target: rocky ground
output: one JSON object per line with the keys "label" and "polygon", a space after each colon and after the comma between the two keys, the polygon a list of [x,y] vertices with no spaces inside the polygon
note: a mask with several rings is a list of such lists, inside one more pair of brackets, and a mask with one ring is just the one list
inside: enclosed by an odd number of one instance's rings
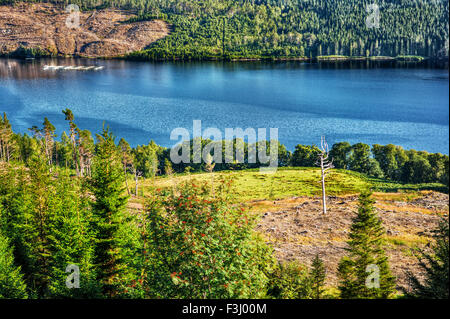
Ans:
{"label": "rocky ground", "polygon": [[[357,209],[357,196],[339,197],[329,197],[327,216],[323,216],[320,198],[304,196],[275,201],[261,201],[252,203],[253,208],[263,212],[263,217],[258,225],[258,229],[274,247],[277,258],[283,261],[297,260],[304,264],[309,264],[314,257],[318,253],[325,262],[327,270],[327,284],[334,287],[337,283],[336,271],[339,261],[346,252],[348,235],[351,223]],[[431,230],[436,227],[441,216],[448,215],[449,209],[449,195],[433,192],[421,192],[416,194],[400,193],[375,193],[376,209],[383,222],[386,232],[387,251],[390,261],[391,268],[397,279],[398,286],[407,286],[407,279],[406,272],[411,271],[417,274],[421,274],[417,261],[412,252],[413,247],[421,247],[427,249],[432,238]]]}
{"label": "rocky ground", "polygon": [[69,18],[69,24],[65,23],[70,14],[61,8],[51,4],[26,4],[22,3],[14,6],[0,6],[0,55],[12,53],[21,47],[30,48],[39,48],[49,53],[65,56],[104,57],[113,57],[143,49],[153,42],[164,37],[170,32],[169,26],[166,22],[158,20],[130,23],[123,23],[134,15],[128,12],[108,9],[95,11],[81,12],[79,16],[79,27],[73,28],[75,20]]}

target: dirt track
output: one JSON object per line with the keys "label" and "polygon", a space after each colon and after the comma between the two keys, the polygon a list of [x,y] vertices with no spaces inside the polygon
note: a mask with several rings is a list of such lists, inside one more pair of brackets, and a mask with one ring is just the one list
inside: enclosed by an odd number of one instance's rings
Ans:
{"label": "dirt track", "polygon": [[[169,27],[166,22],[158,20],[130,23],[122,23],[135,15],[128,12],[107,9],[98,11],[80,12],[79,17],[79,28],[70,28],[66,24],[69,14],[59,7],[51,4],[19,4],[15,6],[0,6],[0,54],[12,53],[21,47],[30,48],[38,48],[54,55],[69,56],[98,57],[113,57],[143,49],[153,42],[166,36],[169,32]],[[68,20],[73,24],[75,20]]]}
{"label": "dirt track", "polygon": [[[265,201],[253,203],[258,210],[264,212],[263,217],[257,228],[274,248],[277,259],[286,261],[297,260],[303,264],[309,264],[317,253],[322,257],[327,269],[327,285],[336,286],[337,282],[336,272],[339,261],[346,253],[348,235],[352,220],[356,214],[358,201],[356,196],[340,197],[330,197],[328,203],[328,216],[322,215],[320,198],[314,198],[305,196],[276,201]],[[381,193],[375,194],[377,211],[382,220],[387,233],[387,251],[392,271],[397,278],[397,286],[407,286],[407,270],[420,275],[422,270],[418,267],[417,259],[411,254],[414,247],[426,248],[433,237],[431,231],[436,227],[441,216],[448,215],[449,209],[449,195],[432,192],[424,192],[409,199],[407,194],[385,194]]]}

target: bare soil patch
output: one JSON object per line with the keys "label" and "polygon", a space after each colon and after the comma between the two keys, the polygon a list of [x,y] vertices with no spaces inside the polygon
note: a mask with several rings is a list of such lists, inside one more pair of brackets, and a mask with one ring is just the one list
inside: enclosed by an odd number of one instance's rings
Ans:
{"label": "bare soil patch", "polygon": [[[317,252],[325,262],[327,270],[327,286],[337,286],[337,267],[340,260],[346,253],[348,235],[352,221],[356,214],[358,201],[357,196],[336,197],[328,197],[328,216],[323,216],[320,197],[311,197],[303,196],[277,201],[259,201],[251,205],[263,214],[262,218],[256,229],[263,234],[274,248],[276,256],[280,261],[288,261],[297,260],[301,263],[309,265]],[[398,286],[407,287],[407,279],[406,272],[410,271],[421,276],[421,270],[418,266],[417,260],[412,253],[413,247],[427,248],[432,240],[432,230],[436,228],[441,216],[448,215],[449,209],[449,195],[435,192],[421,192],[414,195],[395,193],[375,193],[376,208],[386,230],[387,253],[389,258],[391,268],[397,279]]]}
{"label": "bare soil patch", "polygon": [[79,28],[69,28],[65,23],[70,14],[57,6],[50,4],[28,4],[23,3],[13,6],[0,6],[0,54],[9,54],[17,51],[20,47],[40,49],[50,54],[66,56],[99,57],[115,57],[143,49],[155,41],[164,37],[169,34],[169,25],[165,22],[160,20],[126,23],[124,22],[136,15],[125,11],[108,9],[95,11],[80,12]]}

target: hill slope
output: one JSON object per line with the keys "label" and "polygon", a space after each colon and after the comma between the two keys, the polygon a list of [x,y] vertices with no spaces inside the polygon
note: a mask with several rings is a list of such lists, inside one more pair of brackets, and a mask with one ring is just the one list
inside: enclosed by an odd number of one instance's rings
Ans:
{"label": "hill slope", "polygon": [[[413,248],[426,248],[432,239],[431,229],[435,229],[441,217],[449,214],[449,194],[426,190],[438,188],[439,184],[400,184],[383,180],[369,178],[362,174],[343,170],[333,170],[327,178],[328,200],[328,216],[323,216],[321,202],[320,171],[315,168],[281,168],[273,175],[259,174],[258,170],[249,170],[229,172],[206,173],[165,177],[144,180],[140,186],[145,194],[151,193],[153,187],[160,188],[173,187],[182,182],[192,179],[202,184],[214,182],[218,186],[218,179],[229,177],[234,181],[233,192],[238,202],[245,204],[254,212],[261,216],[257,229],[274,249],[277,259],[281,261],[297,260],[304,264],[309,264],[317,253],[324,259],[327,270],[327,285],[335,288],[337,284],[337,265],[341,257],[345,254],[346,242],[352,219],[356,215],[358,199],[356,195],[364,189],[371,188],[375,190],[376,208],[386,230],[387,251],[392,269],[399,287],[407,287],[407,270],[421,277],[421,270],[413,253]],[[142,197],[131,197],[129,207],[138,211],[142,210]],[[130,179],[129,186],[133,185]]]}
{"label": "hill slope", "polygon": [[136,16],[128,12],[108,9],[84,12],[79,13],[79,28],[69,28],[65,23],[70,14],[51,4],[28,4],[22,3],[15,6],[0,6],[0,54],[18,53],[32,49],[42,51],[43,54],[96,57],[114,57],[143,49],[153,42],[166,36],[169,32],[169,27],[166,22],[159,20],[125,23],[129,19]]}

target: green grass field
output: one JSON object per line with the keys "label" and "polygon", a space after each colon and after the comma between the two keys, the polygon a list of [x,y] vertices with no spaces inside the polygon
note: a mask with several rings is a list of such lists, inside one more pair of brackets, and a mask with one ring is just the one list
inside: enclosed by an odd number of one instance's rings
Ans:
{"label": "green grass field", "polygon": [[[228,171],[216,172],[212,173],[215,183],[222,177],[229,177],[234,181],[233,186],[233,191],[236,196],[238,201],[244,202],[252,200],[271,199],[279,199],[297,196],[317,196],[321,194],[320,171],[318,168],[279,168],[277,172],[273,174],[262,174],[257,170]],[[330,173],[326,178],[327,195],[341,195],[356,194],[366,189],[370,188],[378,192],[413,192],[421,190],[430,190],[445,191],[444,185],[438,184],[402,184],[380,179],[371,178],[359,173],[343,170],[338,170],[334,169]],[[193,174],[183,174],[170,176],[158,177],[154,180],[148,179],[142,181],[141,186],[145,193],[149,192],[152,187],[162,188],[171,187],[181,182],[192,179],[204,183],[211,183],[212,177],[210,173],[195,173]]]}

